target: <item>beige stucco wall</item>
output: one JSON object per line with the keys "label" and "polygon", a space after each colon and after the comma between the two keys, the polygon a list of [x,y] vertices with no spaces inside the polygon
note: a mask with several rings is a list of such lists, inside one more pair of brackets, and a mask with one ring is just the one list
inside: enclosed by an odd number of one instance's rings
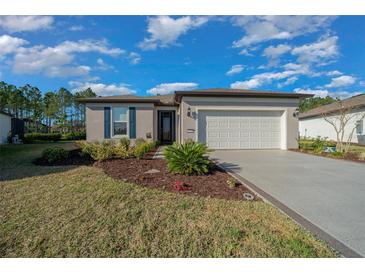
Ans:
{"label": "beige stucco wall", "polygon": [[7,115],[0,113],[0,144],[7,143],[7,138],[8,134],[11,129],[11,117]]}
{"label": "beige stucco wall", "polygon": [[[208,97],[183,97],[180,107],[181,128],[180,133],[180,137],[183,142],[188,139],[197,140],[197,119],[199,114],[199,110],[209,109],[210,110],[254,110],[259,111],[265,110],[282,111],[282,149],[298,148],[297,140],[298,134],[298,118],[294,117],[293,114],[298,107],[299,99],[291,98],[258,98]],[[191,107],[192,117],[187,116],[188,107]]]}
{"label": "beige stucco wall", "polygon": [[[117,106],[130,107],[136,107],[136,138],[142,138],[147,139],[147,134],[150,132],[153,140],[154,136],[154,104],[120,104],[90,103],[86,105],[86,132],[88,141],[100,141],[104,140],[104,107],[108,106],[112,108]],[[114,140],[119,139],[119,137],[114,137],[112,134],[111,139]]]}

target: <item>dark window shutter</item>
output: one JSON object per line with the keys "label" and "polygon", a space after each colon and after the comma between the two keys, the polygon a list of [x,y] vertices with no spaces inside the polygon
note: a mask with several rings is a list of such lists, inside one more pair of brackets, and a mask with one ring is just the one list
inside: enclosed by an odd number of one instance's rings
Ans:
{"label": "dark window shutter", "polygon": [[130,107],[129,110],[129,138],[131,139],[135,139],[136,137],[136,108],[134,107]]}
{"label": "dark window shutter", "polygon": [[111,137],[111,112],[110,107],[104,107],[104,138],[106,139],[110,139]]}

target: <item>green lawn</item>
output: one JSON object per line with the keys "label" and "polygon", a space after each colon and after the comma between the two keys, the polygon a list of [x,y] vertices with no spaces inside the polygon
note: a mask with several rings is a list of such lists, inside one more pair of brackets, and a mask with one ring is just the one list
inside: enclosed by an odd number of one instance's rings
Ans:
{"label": "green lawn", "polygon": [[[92,167],[34,167],[30,161],[39,154],[43,148],[56,144],[37,144],[32,145],[4,146],[0,148],[0,257],[7,257],[335,257],[336,253],[270,205],[263,202],[227,201],[218,199],[194,197],[154,190],[110,178],[99,169]],[[62,146],[71,148],[72,144],[63,142]]]}

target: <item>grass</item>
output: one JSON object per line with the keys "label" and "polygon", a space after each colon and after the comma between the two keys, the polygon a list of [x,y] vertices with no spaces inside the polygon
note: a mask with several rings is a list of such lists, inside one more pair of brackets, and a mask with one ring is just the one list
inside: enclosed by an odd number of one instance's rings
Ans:
{"label": "grass", "polygon": [[[263,202],[228,201],[218,199],[187,196],[150,189],[110,178],[97,168],[84,166],[66,170],[53,167],[32,167],[37,175],[30,176],[31,159],[39,155],[42,149],[51,144],[38,145],[8,146],[1,150],[1,171],[7,174],[0,183],[0,257],[7,257],[333,257],[338,255],[325,244],[317,239],[270,205]],[[9,170],[17,170],[20,179],[14,179]],[[73,144],[62,144],[69,148]]]}

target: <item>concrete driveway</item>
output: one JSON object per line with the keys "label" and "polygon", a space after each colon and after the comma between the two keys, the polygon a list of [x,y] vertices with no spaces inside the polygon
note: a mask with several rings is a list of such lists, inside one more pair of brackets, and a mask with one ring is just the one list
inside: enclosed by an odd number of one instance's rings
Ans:
{"label": "concrete driveway", "polygon": [[247,180],[247,184],[294,219],[328,242],[345,256],[353,257],[360,256],[365,257],[365,164],[308,155],[296,152],[275,150],[260,151],[256,150],[219,150],[212,152],[212,158],[218,160],[220,165],[226,169]]}

